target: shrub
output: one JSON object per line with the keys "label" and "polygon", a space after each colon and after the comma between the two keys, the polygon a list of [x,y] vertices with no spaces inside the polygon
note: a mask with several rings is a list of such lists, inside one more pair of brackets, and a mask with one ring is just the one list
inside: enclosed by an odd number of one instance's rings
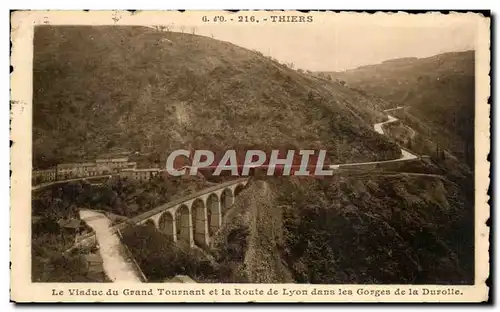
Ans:
{"label": "shrub", "polygon": [[187,246],[185,248],[175,243],[167,236],[159,232],[152,226],[131,226],[123,231],[123,241],[128,247],[137,262],[150,282],[162,282],[177,275],[187,275],[199,281],[208,280],[213,280],[217,275],[217,269],[207,258],[201,251],[194,250]]}

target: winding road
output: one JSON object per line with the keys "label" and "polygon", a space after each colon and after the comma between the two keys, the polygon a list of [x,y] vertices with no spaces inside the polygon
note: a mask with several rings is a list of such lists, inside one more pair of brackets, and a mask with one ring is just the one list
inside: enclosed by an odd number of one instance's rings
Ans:
{"label": "winding road", "polygon": [[103,261],[104,270],[108,277],[114,282],[131,282],[140,283],[143,281],[140,270],[135,262],[131,257],[127,256],[127,252],[126,248],[122,243],[117,233],[112,230],[111,222],[105,214],[96,211],[81,209],[80,212],[80,218],[90,226],[95,232],[100,251]]}
{"label": "winding road", "polygon": [[[109,278],[114,282],[130,282],[141,283],[145,279],[137,264],[130,255],[125,245],[123,245],[118,234],[113,228],[111,222],[106,215],[100,212],[86,209],[80,209],[80,218],[90,226],[94,231],[100,248],[100,252],[103,259],[104,269]],[[352,166],[359,166],[399,162],[418,159],[418,156],[401,147],[401,157],[397,159],[380,161],[331,165],[330,168],[335,169]],[[394,117],[388,114],[388,120],[380,123],[374,124],[374,130],[382,135],[386,135],[383,129],[383,125],[399,121]],[[396,107],[396,108],[385,110],[387,112],[403,108],[404,107]],[[58,181],[47,184],[51,185],[57,183],[67,182],[69,181]],[[34,189],[46,186],[46,185],[35,186]]]}
{"label": "winding road", "polygon": [[[401,148],[401,152],[402,156],[398,159],[379,161],[368,162],[356,163],[349,163],[333,165],[330,166],[330,169],[337,169],[352,166],[359,166],[379,164],[399,162],[417,159],[420,157],[403,148]],[[390,115],[386,115],[388,116],[388,120],[380,123],[374,124],[374,130],[379,133],[383,135],[387,135],[386,134],[383,129],[384,125],[398,121],[398,119]],[[385,113],[392,111],[404,108],[404,107],[399,106],[391,109],[384,110]],[[413,129],[409,128],[413,132],[412,138],[415,134]]]}
{"label": "winding road", "polygon": [[35,191],[53,185],[66,183],[76,181],[85,180],[89,181],[90,180],[105,178],[111,178],[112,175],[108,174],[107,175],[91,176],[74,178],[70,179],[60,180],[49,182],[43,183],[36,185],[32,186],[32,191]]}

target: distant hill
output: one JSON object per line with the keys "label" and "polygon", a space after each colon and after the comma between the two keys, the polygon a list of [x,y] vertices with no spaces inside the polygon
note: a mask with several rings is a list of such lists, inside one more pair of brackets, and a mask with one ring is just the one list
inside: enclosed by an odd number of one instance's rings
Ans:
{"label": "distant hill", "polygon": [[386,119],[369,95],[292,70],[256,52],[211,38],[184,33],[162,32],[147,27],[79,26],[58,27],[40,26],[35,29],[34,77],[33,150],[34,167],[46,167],[62,161],[80,160],[102,154],[117,148],[163,155],[174,149],[198,148],[223,149],[241,147],[283,148],[287,146],[299,148],[327,148],[332,161],[349,161],[394,158],[400,154],[397,147],[372,130],[372,123]]}
{"label": "distant hill", "polygon": [[469,165],[473,164],[474,115],[475,103],[474,51],[467,51],[442,54],[426,58],[406,58],[386,61],[381,64],[365,66],[343,72],[334,72],[322,73],[345,81],[347,86],[375,94],[398,105],[402,105],[410,107],[406,111],[408,119],[404,122],[420,123],[416,126],[426,130],[425,135],[434,139],[458,156],[467,161]]}
{"label": "distant hill", "polygon": [[402,58],[387,60],[381,63],[384,63],[382,64],[393,63],[391,64],[398,63],[405,63],[418,60],[418,58],[414,57],[405,57],[407,58]]}

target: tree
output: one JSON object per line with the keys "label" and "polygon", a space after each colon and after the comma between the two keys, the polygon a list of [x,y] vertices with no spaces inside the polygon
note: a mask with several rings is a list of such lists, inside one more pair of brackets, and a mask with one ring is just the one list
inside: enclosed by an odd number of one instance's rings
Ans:
{"label": "tree", "polygon": [[183,34],[186,28],[184,25],[182,25],[181,24],[180,29]]}
{"label": "tree", "polygon": [[122,232],[124,244],[128,246],[134,257],[145,274],[150,281],[163,282],[166,278],[171,278],[178,274],[201,277],[200,275],[207,277],[215,273],[215,269],[202,253],[193,252],[190,248],[184,249],[180,246],[174,243],[171,238],[161,233],[152,226],[138,226],[132,225]]}
{"label": "tree", "polygon": [[156,29],[160,31],[164,31],[165,30],[165,26],[161,25],[159,25],[155,26]]}
{"label": "tree", "polygon": [[191,28],[191,33],[194,34],[196,33],[197,29],[198,28],[194,26],[192,27]]}
{"label": "tree", "polygon": [[166,31],[168,32],[172,30],[173,26],[173,25],[171,22],[170,24],[164,25],[159,25],[155,26],[156,29],[160,31]]}
{"label": "tree", "polygon": [[164,29],[166,29],[164,30],[168,32],[172,31],[172,30],[174,26],[174,25],[173,23],[169,23],[171,24],[166,25]]}
{"label": "tree", "polygon": [[312,91],[312,90],[308,92],[308,102],[313,102],[314,100],[314,95]]}

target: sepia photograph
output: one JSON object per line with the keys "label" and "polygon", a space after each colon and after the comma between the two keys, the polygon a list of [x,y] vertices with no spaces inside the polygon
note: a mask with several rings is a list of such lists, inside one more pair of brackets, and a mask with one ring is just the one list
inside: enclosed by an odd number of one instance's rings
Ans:
{"label": "sepia photograph", "polygon": [[490,34],[488,13],[429,14],[273,11],[135,11],[29,11],[12,13],[11,135],[12,141],[11,239],[17,242],[11,254],[13,280],[12,300],[51,301],[219,301],[264,301],[275,300],[324,302],[337,301],[480,301],[488,299],[488,216],[489,154]]}

